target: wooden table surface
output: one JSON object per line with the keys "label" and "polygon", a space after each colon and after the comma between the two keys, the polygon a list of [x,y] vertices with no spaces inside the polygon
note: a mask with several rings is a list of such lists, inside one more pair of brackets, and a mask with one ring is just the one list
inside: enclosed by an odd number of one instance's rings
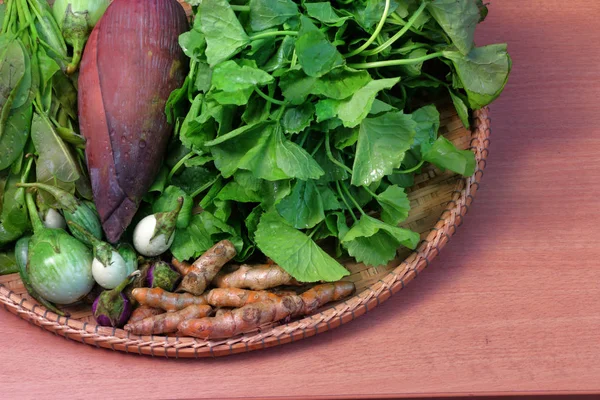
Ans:
{"label": "wooden table surface", "polygon": [[408,396],[507,393],[600,393],[600,113],[600,2],[593,0],[493,0],[488,20],[477,30],[478,45],[507,41],[515,65],[505,93],[492,106],[492,144],[488,165],[477,198],[461,229],[434,263],[409,286],[376,309],[346,326],[299,342],[267,350],[218,359],[178,361],[123,354],[82,345],[43,331],[0,309],[1,366],[0,371],[0,398],[126,398],[305,397]]}

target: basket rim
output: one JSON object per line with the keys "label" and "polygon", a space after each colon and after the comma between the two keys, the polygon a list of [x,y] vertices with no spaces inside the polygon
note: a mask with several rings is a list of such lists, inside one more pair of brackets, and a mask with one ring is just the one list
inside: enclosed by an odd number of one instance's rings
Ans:
{"label": "basket rim", "polygon": [[471,177],[459,179],[452,197],[435,225],[412,253],[385,276],[365,289],[333,307],[299,320],[223,340],[204,340],[188,337],[150,335],[138,336],[117,328],[109,328],[60,316],[37,304],[24,298],[0,283],[0,301],[6,310],[35,325],[61,336],[90,345],[122,352],[174,358],[198,358],[222,356],[262,349],[293,342],[333,329],[355,319],[376,307],[401,290],[429,265],[456,232],[472,204],[485,168],[490,146],[490,126],[489,107],[474,111],[471,133],[470,149],[476,154],[477,169]]}

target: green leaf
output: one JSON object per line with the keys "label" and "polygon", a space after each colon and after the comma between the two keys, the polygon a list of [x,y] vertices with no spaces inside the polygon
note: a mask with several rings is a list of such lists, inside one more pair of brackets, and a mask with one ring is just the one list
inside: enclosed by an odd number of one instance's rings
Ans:
{"label": "green leaf", "polygon": [[376,199],[382,208],[381,219],[388,224],[396,226],[397,225],[408,217],[410,209],[410,203],[404,189],[398,186],[394,185],[390,186],[384,191],[376,196]]}
{"label": "green leaf", "polygon": [[241,48],[247,45],[250,41],[248,36],[241,25],[227,0],[201,1],[198,6],[198,14],[201,25],[201,30],[205,37],[207,47],[205,52],[209,65],[213,67],[221,62],[226,60],[239,52]]}
{"label": "green leaf", "polygon": [[327,74],[316,80],[312,88],[311,93],[317,95],[334,99],[342,100],[351,96],[360,89],[364,87],[372,81],[370,74],[364,70],[355,70],[344,66],[336,68]]}
{"label": "green leaf", "polygon": [[300,106],[287,108],[282,116],[281,123],[283,128],[286,133],[297,133],[301,132],[310,125],[314,118],[315,114],[315,109],[313,103],[308,102]]}
{"label": "green leaf", "polygon": [[469,150],[460,150],[456,148],[452,142],[442,136],[440,136],[426,152],[422,153],[423,160],[430,162],[442,169],[447,169],[467,177],[472,175],[475,172],[476,162],[475,156],[473,152]]}
{"label": "green leaf", "polygon": [[235,61],[230,60],[222,63],[216,66],[212,74],[212,84],[215,89],[227,92],[235,92],[243,90],[251,89],[257,86],[263,86],[274,81],[273,77],[260,69],[251,67],[246,65],[242,66],[238,65]]}
{"label": "green leaf", "polygon": [[336,67],[345,64],[344,59],[333,44],[328,40],[324,33],[317,29],[315,25],[306,16],[301,16],[301,28],[295,46],[297,56],[299,63],[306,74],[313,77],[319,77],[324,75]]}
{"label": "green leaf", "polygon": [[358,222],[354,224],[341,240],[343,245],[348,251],[351,256],[355,257],[357,261],[374,266],[383,265],[395,258],[397,249],[401,246],[404,246],[414,250],[418,244],[420,238],[418,233],[406,229],[393,226],[369,216],[363,215]]}
{"label": "green leaf", "polygon": [[327,185],[319,185],[318,188],[323,204],[323,211],[339,210],[345,207],[338,200],[337,194]]}
{"label": "green leaf", "polygon": [[428,105],[415,110],[411,115],[412,119],[416,122],[416,133],[414,142],[412,147],[416,149],[425,149],[433,143],[437,138],[440,125],[440,115],[435,105]]}
{"label": "green leaf", "polygon": [[299,14],[297,6],[292,0],[250,0],[250,26],[254,32],[262,31],[271,27],[280,25],[284,23],[289,19]]}
{"label": "green leaf", "polygon": [[206,94],[210,89],[212,82],[212,74],[213,70],[208,64],[202,61],[198,61],[196,69],[196,77],[194,85],[197,90]]}
{"label": "green leaf", "polygon": [[474,36],[475,30],[480,18],[480,12],[475,1],[471,0],[433,0],[427,6],[428,11],[443,29],[450,38],[455,46],[464,54],[469,53],[474,44]]}
{"label": "green leaf", "polygon": [[207,211],[205,211],[200,214],[193,215],[188,226],[184,229],[176,229],[174,239],[170,249],[173,256],[179,260],[187,260],[198,257],[220,240],[228,239],[233,241],[237,251],[241,251],[242,242],[233,228]]}
{"label": "green leaf", "polygon": [[200,61],[201,54],[203,55],[207,45],[204,34],[198,30],[192,29],[191,31],[185,32],[179,36],[178,41],[181,48],[187,57],[195,60]]}
{"label": "green leaf", "polygon": [[334,145],[336,148],[341,150],[347,147],[352,146],[357,142],[359,135],[359,131],[360,131],[359,127],[351,128],[339,127],[341,128],[336,129],[334,135]]}
{"label": "green leaf", "polygon": [[279,123],[272,121],[266,121],[254,125],[244,126],[205,144],[211,147],[211,151],[215,159],[215,164],[226,178],[231,176],[238,169],[243,169],[251,171],[255,177],[272,181],[289,178],[310,179],[315,179],[322,175],[323,171],[306,151],[284,137]]}
{"label": "green leaf", "polygon": [[218,199],[223,200],[229,200],[238,202],[243,203],[259,203],[263,200],[261,194],[257,191],[251,189],[242,185],[236,181],[231,181],[226,184],[221,190],[217,196]]}
{"label": "green leaf", "polygon": [[149,193],[154,192],[162,193],[163,192],[166,185],[166,183],[169,171],[167,167],[163,165],[159,171],[156,178],[151,186],[148,190]]}
{"label": "green leaf", "polygon": [[253,93],[241,117],[246,124],[251,125],[264,121],[268,119],[270,115],[270,105],[272,104],[266,101],[256,93]]}
{"label": "green leaf", "polygon": [[268,72],[272,72],[277,70],[281,70],[284,66],[290,63],[292,55],[294,50],[295,42],[295,38],[292,36],[285,36],[276,52],[271,57],[265,64],[262,69]]}
{"label": "green leaf", "polygon": [[412,187],[414,184],[414,174],[399,173],[395,171],[390,175],[388,176],[388,180],[393,184],[400,186],[398,187],[407,188]]}
{"label": "green leaf", "polygon": [[450,95],[454,106],[461,121],[466,129],[470,129],[469,111],[465,103],[462,98],[451,90],[449,90]]}
{"label": "green leaf", "polygon": [[[23,70],[23,74],[22,78],[19,83],[12,103],[12,109],[18,108],[24,105],[28,100],[32,100],[35,94],[31,94],[32,86],[32,62],[31,57],[29,53],[21,41],[17,41],[22,50],[24,63]],[[0,82],[0,86],[2,85]]]}
{"label": "green leaf", "polygon": [[316,3],[306,3],[305,6],[308,15],[313,18],[325,24],[332,26],[341,26],[351,16],[340,17],[332,6],[330,2],[320,2]]}
{"label": "green leaf", "polygon": [[465,56],[457,52],[445,51],[444,56],[450,59],[456,69],[456,73],[461,83],[467,94],[469,105],[472,109],[479,109],[489,104],[499,96],[506,85],[511,68],[511,60],[506,50],[507,48],[506,44],[497,44],[474,48]]}
{"label": "green leaf", "polygon": [[336,281],[349,274],[346,269],[323,250],[310,238],[287,223],[273,208],[272,209],[262,215],[255,236],[255,240],[260,250],[296,279],[301,282]]}
{"label": "green leaf", "polygon": [[39,156],[37,163],[44,164],[51,173],[58,179],[65,182],[73,182],[80,178],[77,164],[70,150],[58,135],[46,117],[41,117],[38,113],[34,113],[32,118],[31,135],[34,145]]}
{"label": "green leaf", "polygon": [[205,143],[210,148],[217,167],[226,179],[239,169],[243,169],[251,171],[255,177],[270,180],[277,180],[289,178],[289,176],[277,166],[277,138],[275,132],[279,124],[272,121],[266,121],[251,125],[246,125],[221,136],[210,142]]}
{"label": "green leaf", "polygon": [[[356,20],[367,32],[371,32],[373,27],[379,22],[385,9],[386,0],[367,0],[364,2],[355,2],[359,4],[355,9],[353,13],[355,16]],[[395,11],[398,6],[398,2],[394,0],[391,0],[388,12],[388,16]]]}
{"label": "green leaf", "polygon": [[8,168],[22,153],[30,134],[31,120],[33,113],[32,105],[29,102],[19,108],[10,110],[0,137],[0,170]]}
{"label": "green leaf", "polygon": [[8,178],[3,196],[3,205],[0,220],[5,229],[8,231],[22,234],[30,225],[25,200],[25,189],[17,187],[16,184],[21,181],[20,176],[11,173]]}
{"label": "green leaf", "polygon": [[320,121],[335,115],[343,121],[344,126],[349,127],[356,127],[369,114],[377,94],[384,89],[389,89],[399,82],[400,78],[391,78],[387,79],[372,80],[364,86],[356,91],[351,97],[345,100],[332,100],[328,99],[319,101],[316,106],[317,114],[317,120]]}
{"label": "green leaf", "polygon": [[152,213],[167,212],[175,210],[178,205],[178,198],[183,196],[183,204],[176,221],[176,227],[181,229],[187,227],[191,219],[193,204],[193,199],[185,192],[181,188],[174,186],[169,186],[162,194],[152,205]]}
{"label": "green leaf", "polygon": [[277,161],[277,166],[291,178],[297,178],[302,180],[311,179],[317,179],[323,175],[324,171],[308,152],[301,147],[285,138],[279,125],[276,129],[277,145],[276,151]]}
{"label": "green leaf", "polygon": [[185,168],[182,173],[173,176],[170,183],[173,185],[177,186],[191,196],[194,197],[200,192],[209,187],[217,178],[217,171],[210,170],[206,168],[196,166],[194,167]]}
{"label": "green leaf", "polygon": [[405,115],[400,111],[384,113],[377,117],[364,119],[360,126],[356,155],[353,167],[352,184],[358,186],[368,185],[379,180],[384,176],[391,174],[394,168],[398,168],[401,164],[405,153],[412,145],[416,132],[416,124],[409,115]]}
{"label": "green leaf", "polygon": [[[335,164],[330,160],[326,153],[325,146],[321,146],[317,152],[313,156],[315,160],[321,167],[325,173],[318,180],[319,183],[324,183],[333,182],[341,180],[345,180],[348,178],[348,174],[346,170]],[[343,160],[338,149],[333,148],[331,149],[333,158],[343,164]]]}
{"label": "green leaf", "polygon": [[295,69],[289,70],[280,77],[279,86],[285,99],[292,104],[297,105],[303,104],[311,93],[317,78],[306,75],[303,71]]}
{"label": "green leaf", "polygon": [[295,228],[300,229],[309,229],[325,219],[323,202],[318,189],[313,180],[306,181],[297,181],[290,194],[278,203],[276,207],[280,215]]}

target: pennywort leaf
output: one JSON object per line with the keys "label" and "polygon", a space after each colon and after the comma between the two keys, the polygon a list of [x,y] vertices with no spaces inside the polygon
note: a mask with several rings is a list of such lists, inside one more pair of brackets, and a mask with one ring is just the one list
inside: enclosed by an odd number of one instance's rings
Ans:
{"label": "pennywort leaf", "polygon": [[255,234],[255,239],[258,247],[263,253],[274,261],[296,279],[303,282],[336,281],[349,274],[346,269],[322,249],[309,237],[293,227],[280,216],[274,208],[262,215]]}
{"label": "pennywort leaf", "polygon": [[353,165],[352,184],[358,186],[365,186],[377,181],[386,175],[391,174],[394,168],[398,168],[401,164],[405,153],[412,145],[416,134],[416,124],[409,115],[404,114],[400,111],[389,112],[373,118],[367,118],[362,121],[360,127],[355,160]]}
{"label": "pennywort leaf", "polygon": [[432,146],[422,153],[423,160],[430,162],[443,169],[448,169],[464,176],[470,176],[474,173],[476,165],[475,154],[469,150],[460,150],[456,148],[452,142],[442,136],[440,136],[433,144]]}

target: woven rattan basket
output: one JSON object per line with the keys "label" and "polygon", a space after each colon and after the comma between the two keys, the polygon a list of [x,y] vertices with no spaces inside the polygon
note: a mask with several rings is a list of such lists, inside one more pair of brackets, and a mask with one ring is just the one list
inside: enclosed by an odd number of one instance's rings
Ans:
{"label": "woven rattan basket", "polygon": [[50,332],[91,345],[119,351],[157,356],[195,358],[227,355],[272,347],[306,338],[350,322],[382,303],[395,293],[399,291],[429,265],[456,232],[472,202],[485,168],[489,145],[490,123],[487,109],[477,110],[473,116],[473,128],[471,132],[465,129],[451,105],[438,106],[441,114],[441,133],[461,149],[473,149],[479,164],[474,175],[466,179],[449,172],[442,172],[432,167],[426,167],[415,179],[415,185],[408,191],[411,204],[411,213],[404,225],[420,233],[422,241],[414,252],[399,249],[397,258],[387,266],[369,267],[348,261],[344,262],[351,274],[347,279],[352,280],[357,286],[356,295],[341,302],[330,306],[313,315],[285,324],[264,326],[259,330],[225,340],[203,340],[186,337],[168,336],[137,336],[120,329],[102,327],[95,324],[89,307],[70,308],[71,318],[61,317],[39,305],[28,296],[17,273],[0,277],[0,301],[6,310]]}

